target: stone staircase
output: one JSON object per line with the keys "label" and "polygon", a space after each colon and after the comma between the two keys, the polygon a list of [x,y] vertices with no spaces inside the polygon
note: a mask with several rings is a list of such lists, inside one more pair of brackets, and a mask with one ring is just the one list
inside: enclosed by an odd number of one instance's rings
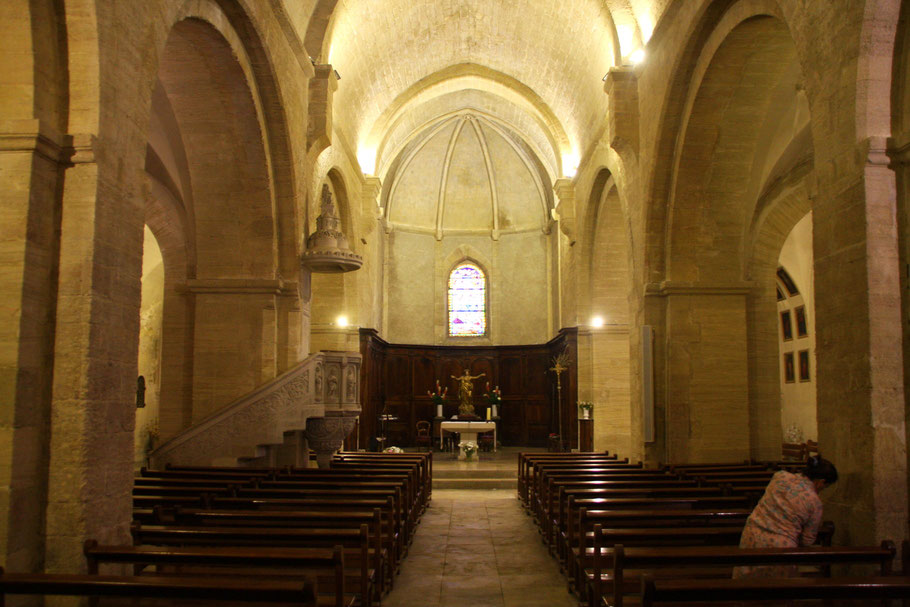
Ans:
{"label": "stone staircase", "polygon": [[343,440],[354,426],[361,409],[359,403],[359,382],[361,355],[356,352],[320,351],[311,355],[281,375],[269,381],[167,440],[150,454],[151,466],[159,468],[167,464],[206,466],[306,465],[308,450],[316,452],[320,467],[327,467],[332,454],[340,448]]}
{"label": "stone staircase", "polygon": [[433,477],[433,489],[456,489],[517,491],[517,472],[514,465],[507,468],[498,467],[490,468],[485,468],[482,462],[471,463],[457,462],[450,463],[444,459],[450,454],[440,453],[442,454],[434,454]]}

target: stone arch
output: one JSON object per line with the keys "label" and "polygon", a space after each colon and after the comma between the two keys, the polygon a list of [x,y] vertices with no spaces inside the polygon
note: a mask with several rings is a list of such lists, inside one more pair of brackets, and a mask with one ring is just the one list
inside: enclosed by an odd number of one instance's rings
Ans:
{"label": "stone arch", "polygon": [[754,285],[747,297],[750,442],[753,457],[768,458],[779,456],[779,446],[782,440],[780,378],[780,356],[778,344],[778,320],[775,276],[782,247],[794,226],[812,210],[812,163],[804,162],[794,166],[773,189],[768,191],[757,212],[752,233],[752,245],[746,268],[747,276]]}
{"label": "stone arch", "polygon": [[318,63],[324,63],[331,39],[330,33],[331,29],[330,25],[338,0],[318,0],[311,13],[304,41],[304,46],[309,56]]}
{"label": "stone arch", "polygon": [[[293,313],[292,289],[284,289],[282,279],[297,276],[294,190],[284,117],[269,61],[255,28],[239,1],[227,1],[187,2],[173,17],[173,23],[160,52],[148,136],[147,168],[154,177],[155,198],[172,206],[170,219],[180,225],[184,257],[181,270],[166,274],[185,277],[180,293],[169,287],[166,309],[164,349],[174,354],[163,373],[162,390],[174,394],[174,400],[163,400],[161,427],[163,437],[177,432],[270,378],[293,361],[286,360],[293,348],[284,343],[300,338],[289,331]],[[218,323],[234,326],[234,338],[248,341],[246,348],[229,347],[228,334]]]}
{"label": "stone arch", "polygon": [[161,339],[160,400],[158,424],[160,438],[165,440],[191,424],[192,418],[193,358],[194,342],[194,298],[188,295],[183,288],[188,278],[194,276],[192,243],[188,236],[182,203],[174,197],[173,190],[167,187],[150,172],[145,215],[145,222],[157,241],[162,255],[164,270],[163,322]]}
{"label": "stone arch", "polygon": [[194,227],[197,243],[197,277],[202,278],[267,278],[275,275],[274,240],[271,193],[263,135],[255,103],[241,65],[234,57],[230,44],[215,28],[200,19],[190,18],[177,22],[168,37],[159,68],[159,78],[173,108],[180,130],[192,184]]}
{"label": "stone arch", "polygon": [[347,238],[353,251],[360,248],[356,240],[358,235],[356,234],[354,218],[354,208],[350,199],[344,177],[339,168],[334,167],[326,174],[326,179],[331,185],[337,210],[341,220],[343,232]]}
{"label": "stone arch", "polygon": [[[737,281],[743,277],[741,256],[742,240],[754,201],[748,186],[763,169],[759,164],[765,159],[757,157],[766,134],[762,129],[775,108],[770,105],[776,88],[797,85],[800,74],[796,60],[796,49],[786,25],[773,16],[754,16],[737,23],[717,45],[714,53],[700,61],[701,79],[693,84],[677,150],[667,229],[667,278],[679,281]],[[690,247],[693,239],[703,246]],[[732,73],[738,74],[735,80],[727,76]]]}
{"label": "stone arch", "polygon": [[[777,259],[783,241],[806,211],[787,215],[785,204],[773,212],[775,201],[795,174],[812,169],[809,102],[802,88],[802,69],[796,45],[774,2],[744,3],[715,3],[710,6],[723,9],[712,31],[707,32],[690,73],[689,89],[677,107],[681,114],[668,185],[669,202],[665,217],[652,211],[650,235],[655,237],[655,217],[663,222],[663,243],[650,243],[651,254],[659,255],[664,282],[658,290],[665,299],[668,361],[666,393],[667,460],[745,456],[774,457],[780,445],[780,410],[775,319],[773,288]],[[723,343],[738,354],[713,359],[711,352]],[[709,360],[718,374],[712,378],[699,367]],[[718,441],[719,427],[731,427],[727,442]],[[703,360],[698,367],[688,362],[697,357]]]}

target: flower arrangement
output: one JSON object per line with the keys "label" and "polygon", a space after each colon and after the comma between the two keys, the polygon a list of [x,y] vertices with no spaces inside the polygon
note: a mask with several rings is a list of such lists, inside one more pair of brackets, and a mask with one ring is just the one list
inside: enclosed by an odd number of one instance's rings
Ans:
{"label": "flower arrangement", "polygon": [[438,405],[444,404],[445,398],[447,394],[448,387],[442,388],[438,379],[437,378],[435,388],[435,392],[427,391],[428,396],[430,396],[433,402]]}
{"label": "flower arrangement", "polygon": [[435,386],[435,392],[427,391],[428,395],[436,406],[437,412],[437,417],[442,417],[443,413],[443,407],[448,390],[448,387],[442,388],[438,379],[437,378]]}
{"label": "flower arrangement", "polygon": [[489,381],[486,384],[486,391],[484,394],[488,404],[492,406],[494,405],[501,406],[501,391],[498,386],[491,390]]}
{"label": "flower arrangement", "polygon": [[471,460],[478,449],[478,445],[472,441],[461,441],[458,446],[463,452],[466,460]]}
{"label": "flower arrangement", "polygon": [[592,402],[580,401],[577,404],[582,418],[587,419],[591,417],[594,408],[594,404]]}
{"label": "flower arrangement", "polygon": [[384,449],[383,448],[383,453],[386,453],[399,454],[404,452],[403,449],[397,446],[390,446]]}

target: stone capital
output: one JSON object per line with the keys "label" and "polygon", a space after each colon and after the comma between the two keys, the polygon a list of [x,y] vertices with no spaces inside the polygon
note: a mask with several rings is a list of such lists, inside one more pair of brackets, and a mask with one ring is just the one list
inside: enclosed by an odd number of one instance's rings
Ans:
{"label": "stone capital", "polygon": [[639,145],[639,104],[638,77],[636,71],[631,66],[611,67],[604,81],[604,91],[608,96],[608,110],[607,139],[611,147],[621,152],[623,148],[627,148],[637,154]]}
{"label": "stone capital", "polygon": [[575,239],[576,213],[576,192],[574,180],[567,178],[559,178],[554,184],[553,189],[557,199],[557,205],[555,211],[554,219],[558,220],[561,231],[574,243]]}
{"label": "stone capital", "polygon": [[377,177],[364,177],[361,193],[361,211],[363,220],[361,232],[365,235],[370,234],[374,228],[377,221],[381,220],[383,216],[383,210],[380,204],[380,197],[382,186],[381,180]]}

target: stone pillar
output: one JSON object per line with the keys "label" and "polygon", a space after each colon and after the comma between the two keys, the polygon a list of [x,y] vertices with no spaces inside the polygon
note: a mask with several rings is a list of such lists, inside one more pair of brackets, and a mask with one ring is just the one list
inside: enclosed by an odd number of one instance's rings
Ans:
{"label": "stone pillar", "polygon": [[2,120],[0,124],[0,187],[4,195],[0,209],[0,382],[0,514],[0,559],[6,568],[15,571],[36,571],[41,569],[44,556],[44,506],[47,488],[47,450],[53,368],[53,335],[55,307],[61,181],[66,154],[62,146],[62,137],[37,120]]}
{"label": "stone pillar", "polygon": [[660,457],[664,462],[733,461],[749,457],[749,405],[746,315],[746,299],[752,287],[747,284],[665,283],[650,286],[651,293],[665,298],[665,325],[655,336],[665,354],[665,370],[666,382],[661,393],[655,392],[655,398],[662,402],[665,431],[664,453]]}
{"label": "stone pillar", "polygon": [[144,204],[142,194],[129,188],[142,182],[125,180],[122,175],[140,175],[142,155],[119,156],[114,148],[103,148],[92,135],[74,137],[73,167],[67,170],[63,195],[53,391],[50,431],[49,484],[46,521],[47,551],[46,570],[71,572],[83,566],[82,543],[88,537],[103,543],[130,543],[133,434],[134,428]]}
{"label": "stone pillar", "polygon": [[193,365],[193,421],[197,422],[228,403],[275,377],[277,373],[278,334],[285,330],[276,315],[280,297],[296,297],[297,285],[288,285],[279,279],[192,279],[183,288],[194,300],[195,322]]}
{"label": "stone pillar", "polygon": [[817,334],[818,429],[821,452],[838,466],[841,480],[824,495],[826,516],[838,525],[837,542],[858,545],[876,543],[883,539],[906,538],[908,505],[906,434],[902,344],[896,333],[902,321],[896,197],[894,174],[888,167],[883,140],[869,139],[825,162],[817,162],[819,191],[813,215]]}

